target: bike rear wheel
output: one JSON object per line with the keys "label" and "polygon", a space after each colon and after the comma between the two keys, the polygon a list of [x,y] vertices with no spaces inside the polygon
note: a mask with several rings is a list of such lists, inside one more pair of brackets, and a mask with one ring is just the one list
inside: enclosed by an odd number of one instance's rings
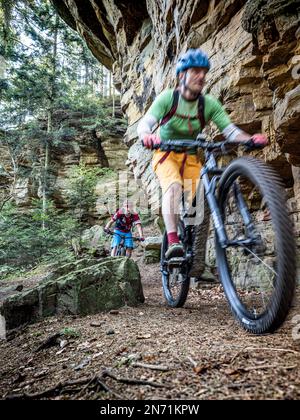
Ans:
{"label": "bike rear wheel", "polygon": [[[164,296],[169,307],[182,307],[185,303],[188,295],[190,283],[190,279],[187,274],[188,270],[187,268],[174,267],[170,269],[170,268],[165,257],[165,254],[168,248],[168,239],[166,231],[163,237],[161,252],[161,261],[162,283]],[[184,226],[182,221],[179,222],[179,235],[182,240],[184,237]]]}
{"label": "bike rear wheel", "polygon": [[[228,239],[235,246],[228,244],[227,248],[222,247],[216,234],[216,255],[219,274],[227,298],[233,313],[244,329],[252,333],[259,334],[276,331],[284,321],[290,308],[294,294],[296,279],[296,250],[292,226],[285,201],[285,192],[277,175],[272,169],[259,160],[252,158],[240,158],[232,162],[222,175],[219,185],[219,193],[218,198],[224,224]],[[257,239],[246,242],[251,237]]]}

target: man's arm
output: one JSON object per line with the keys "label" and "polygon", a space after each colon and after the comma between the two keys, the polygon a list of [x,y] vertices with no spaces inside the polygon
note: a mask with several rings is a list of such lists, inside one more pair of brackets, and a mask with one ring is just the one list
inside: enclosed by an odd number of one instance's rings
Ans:
{"label": "man's arm", "polygon": [[140,238],[144,238],[143,231],[141,223],[137,223],[139,224],[136,224],[139,235]]}
{"label": "man's arm", "polygon": [[116,222],[118,218],[120,213],[119,214],[119,209],[111,218],[107,224],[106,225],[104,229],[107,230],[105,229],[110,229],[111,226]]}
{"label": "man's arm", "polygon": [[159,144],[160,140],[158,136],[154,134],[152,134],[155,127],[158,123],[165,115],[168,111],[172,103],[173,94],[173,90],[167,89],[160,94],[154,101],[144,117],[140,121],[137,128],[137,132],[140,140],[144,141],[144,146],[151,149],[154,144]]}
{"label": "man's arm", "polygon": [[255,144],[259,146],[263,146],[267,145],[268,141],[267,137],[262,134],[257,134],[251,135],[239,129],[236,125],[232,123],[229,116],[220,102],[216,99],[208,95],[209,102],[211,113],[209,117],[216,124],[218,128],[223,134],[228,141],[247,141],[252,139]]}
{"label": "man's arm", "polygon": [[251,135],[241,130],[236,126],[233,124],[231,124],[223,130],[223,133],[225,137],[228,141],[240,142],[252,140],[253,144],[258,147],[263,147],[267,145],[268,143],[268,139],[266,135],[262,134],[257,134]]}
{"label": "man's arm", "polygon": [[109,230],[111,227],[115,222],[115,221],[111,219],[106,225],[104,229],[105,230]]}
{"label": "man's arm", "polygon": [[137,128],[137,132],[140,140],[143,140],[146,135],[152,134],[152,132],[158,121],[155,117],[149,114],[146,114],[141,120]]}
{"label": "man's arm", "polygon": [[245,141],[250,139],[251,137],[252,136],[248,134],[240,129],[235,125],[231,123],[222,131],[223,134],[227,141]]}

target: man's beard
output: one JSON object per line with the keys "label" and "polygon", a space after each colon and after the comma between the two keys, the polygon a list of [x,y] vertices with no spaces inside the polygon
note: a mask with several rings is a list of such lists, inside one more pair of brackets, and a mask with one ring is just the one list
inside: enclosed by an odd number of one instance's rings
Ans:
{"label": "man's beard", "polygon": [[201,94],[202,90],[202,88],[200,89],[196,89],[196,90],[190,87],[189,85],[185,84],[184,86],[185,90],[189,92],[191,97],[190,101],[191,100],[192,102],[192,100],[196,100]]}
{"label": "man's beard", "polygon": [[[196,85],[198,84],[192,84],[192,86],[191,86],[188,84],[186,78],[187,80],[186,73],[185,76],[182,82],[184,89],[189,92],[192,97],[193,98],[189,99],[191,101],[196,100],[201,94],[203,86],[203,83]],[[193,87],[196,86],[196,89]],[[198,85],[198,89],[197,87]]]}
{"label": "man's beard", "polygon": [[202,91],[203,87],[203,86],[202,82],[201,84],[196,84],[188,85],[187,83],[185,87],[193,94],[198,96]]}

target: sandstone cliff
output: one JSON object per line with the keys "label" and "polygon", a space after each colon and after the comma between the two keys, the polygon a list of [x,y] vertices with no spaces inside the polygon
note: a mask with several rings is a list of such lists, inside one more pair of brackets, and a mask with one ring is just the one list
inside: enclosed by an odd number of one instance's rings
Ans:
{"label": "sandstone cliff", "polygon": [[268,134],[271,141],[269,147],[264,150],[263,157],[280,171],[288,187],[294,186],[295,195],[300,199],[300,151],[298,134],[300,126],[300,88],[299,84],[300,44],[300,0],[262,0],[172,0],[168,1],[156,0],[129,1],[109,0],[91,0],[84,2],[77,0],[52,0],[63,19],[81,34],[96,57],[114,72],[114,80],[122,95],[122,108],[128,117],[129,125],[124,141],[131,146],[129,153],[129,164],[136,177],[141,179],[145,188],[149,190],[154,177],[148,165],[151,154],[141,149],[136,141],[136,124],[157,94],[164,88],[174,83],[174,64],[180,53],[191,47],[201,47],[211,56],[212,70],[209,74],[206,90],[218,97],[224,103],[234,122],[242,128],[252,133],[262,130]]}
{"label": "sandstone cliff", "polygon": [[[65,136],[58,142],[51,142],[50,147],[50,168],[48,176],[50,189],[49,194],[50,198],[54,200],[56,207],[66,209],[68,205],[68,199],[69,180],[72,169],[82,163],[93,168],[110,168],[115,171],[116,176],[118,171],[128,171],[125,164],[128,146],[122,142],[124,131],[122,124],[118,125],[117,120],[115,129],[102,132],[100,128],[89,127],[87,120],[90,116],[79,111],[57,110],[54,114],[54,123],[56,127],[65,127],[73,133]],[[41,197],[41,189],[40,180],[44,162],[44,148],[40,146],[35,151],[34,160],[32,156],[32,149],[25,146],[19,164],[22,174],[18,174],[16,180],[15,195],[16,203],[24,209],[32,204],[32,198]],[[6,194],[5,190],[13,182],[11,177],[13,162],[8,148],[3,143],[0,148],[0,183],[1,189],[0,194]],[[99,217],[100,213],[105,214],[103,207],[103,194],[114,184],[112,176],[108,179],[102,179],[98,182],[97,189],[99,198],[97,204],[97,208],[90,214],[91,222]],[[121,113],[118,109],[116,117],[121,117]],[[41,127],[47,122],[41,121]]]}

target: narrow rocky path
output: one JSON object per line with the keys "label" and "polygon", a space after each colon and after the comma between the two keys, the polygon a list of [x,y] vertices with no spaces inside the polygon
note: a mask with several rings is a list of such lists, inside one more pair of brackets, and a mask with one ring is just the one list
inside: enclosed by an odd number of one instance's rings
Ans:
{"label": "narrow rocky path", "polygon": [[[144,304],[136,308],[122,308],[117,311],[80,318],[76,317],[50,318],[40,323],[28,326],[24,329],[9,336],[7,341],[0,342],[0,392],[2,399],[14,395],[30,398],[36,393],[35,398],[72,399],[113,399],[117,398],[132,399],[247,399],[261,398],[296,399],[300,397],[300,340],[294,340],[297,331],[295,315],[300,314],[299,293],[289,318],[281,330],[275,334],[257,337],[245,333],[232,318],[220,286],[204,289],[192,290],[185,308],[171,309],[165,306],[162,295],[157,264],[145,266],[139,260],[146,299]],[[42,342],[64,328],[65,336],[60,342],[54,340],[47,348],[36,351]]]}

